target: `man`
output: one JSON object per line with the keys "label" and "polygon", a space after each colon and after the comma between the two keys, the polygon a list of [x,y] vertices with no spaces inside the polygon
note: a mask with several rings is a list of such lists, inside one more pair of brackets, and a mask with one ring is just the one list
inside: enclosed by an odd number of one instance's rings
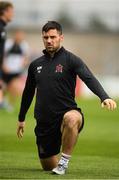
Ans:
{"label": "man", "polygon": [[12,20],[13,16],[13,7],[12,3],[5,1],[0,1],[0,108],[4,106],[3,103],[3,92],[2,88],[3,84],[2,79],[2,67],[3,61],[4,51],[4,47],[6,36],[5,27],[7,24],[8,23]]}
{"label": "man", "polygon": [[[84,118],[80,108],[78,108],[76,103],[74,99],[75,98],[75,94],[76,76],[78,75],[93,92],[101,99],[102,105],[107,107],[108,109],[112,110],[116,108],[116,102],[111,99],[106,93],[100,84],[87,67],[81,59],[63,48],[60,45],[63,39],[62,28],[60,24],[54,21],[50,21],[45,24],[42,30],[42,34],[45,50],[43,51],[44,55],[39,58],[31,63],[28,72],[28,76],[23,94],[19,116],[17,134],[20,139],[23,135],[25,123],[25,116],[28,109],[31,103],[36,89],[36,97],[35,112],[34,116],[36,119],[36,126],[35,131],[38,150],[39,156],[42,166],[44,170],[52,170],[52,172],[60,175],[65,174],[65,172],[68,167],[68,163],[77,140],[78,135],[83,127],[84,122]],[[57,155],[60,151],[62,145],[62,152],[61,157],[59,161]]]}
{"label": "man", "polygon": [[[26,67],[27,67],[29,63],[30,53],[30,49],[29,45],[25,39],[25,32],[19,29],[18,29],[14,32],[14,36],[11,38],[6,40],[5,44],[3,68],[2,69],[2,78],[6,86],[6,90],[9,92],[10,96],[11,104],[14,105],[14,101],[15,101],[17,96],[21,96],[21,95],[23,91],[24,83],[25,83],[23,80],[24,75],[24,71],[26,71]],[[10,111],[10,106],[12,111],[13,109],[13,107],[11,106],[9,104],[9,109]],[[14,67],[13,65],[14,63]]]}

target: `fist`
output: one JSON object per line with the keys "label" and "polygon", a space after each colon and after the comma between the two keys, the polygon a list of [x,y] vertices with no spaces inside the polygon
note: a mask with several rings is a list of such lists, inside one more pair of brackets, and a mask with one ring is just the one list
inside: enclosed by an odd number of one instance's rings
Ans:
{"label": "fist", "polygon": [[115,101],[111,99],[105,99],[102,103],[101,105],[103,109],[105,107],[110,110],[115,110],[113,109],[117,108],[117,105]]}

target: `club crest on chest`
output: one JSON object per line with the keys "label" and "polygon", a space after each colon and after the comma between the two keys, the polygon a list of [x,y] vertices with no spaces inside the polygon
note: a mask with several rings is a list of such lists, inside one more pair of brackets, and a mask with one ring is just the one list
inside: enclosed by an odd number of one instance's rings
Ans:
{"label": "club crest on chest", "polygon": [[63,66],[60,64],[59,63],[56,67],[55,72],[58,73],[62,73],[63,71]]}

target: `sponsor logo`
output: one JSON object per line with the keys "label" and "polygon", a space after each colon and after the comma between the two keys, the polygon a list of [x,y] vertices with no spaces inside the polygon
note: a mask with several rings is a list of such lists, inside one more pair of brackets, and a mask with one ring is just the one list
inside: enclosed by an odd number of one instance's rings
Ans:
{"label": "sponsor logo", "polygon": [[38,68],[37,66],[37,72],[40,73],[41,73],[42,67],[43,66],[39,66]]}

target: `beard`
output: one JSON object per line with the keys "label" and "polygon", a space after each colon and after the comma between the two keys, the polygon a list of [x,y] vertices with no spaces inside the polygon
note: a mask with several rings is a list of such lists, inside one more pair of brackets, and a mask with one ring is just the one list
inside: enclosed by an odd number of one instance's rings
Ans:
{"label": "beard", "polygon": [[56,47],[48,46],[50,47],[46,47],[47,52],[52,53],[58,52],[56,51],[61,47]]}

